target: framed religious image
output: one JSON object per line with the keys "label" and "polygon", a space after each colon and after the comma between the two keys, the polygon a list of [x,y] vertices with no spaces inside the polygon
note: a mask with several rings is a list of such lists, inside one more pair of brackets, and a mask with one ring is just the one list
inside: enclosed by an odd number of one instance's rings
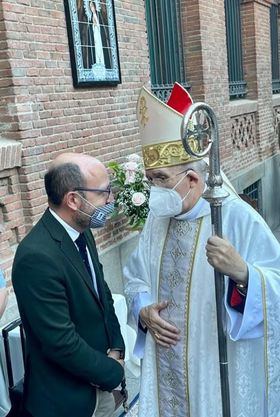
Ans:
{"label": "framed religious image", "polygon": [[100,85],[115,85],[121,83],[121,79],[117,38],[114,4],[113,0],[64,0],[65,5],[67,29],[68,33],[73,82],[75,87],[82,87]]}

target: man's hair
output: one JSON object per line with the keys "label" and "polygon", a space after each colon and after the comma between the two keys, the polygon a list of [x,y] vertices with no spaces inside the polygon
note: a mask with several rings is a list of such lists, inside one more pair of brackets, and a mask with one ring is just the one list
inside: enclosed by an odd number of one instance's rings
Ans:
{"label": "man's hair", "polygon": [[51,168],[49,170],[45,175],[44,179],[46,192],[48,196],[49,203],[50,203],[56,206],[60,206],[64,197],[67,192],[72,191],[76,188],[83,188],[87,185],[84,177],[81,172],[79,166],[74,163],[63,163],[65,164],[58,165]]}
{"label": "man's hair", "polygon": [[206,176],[208,172],[209,168],[207,164],[204,160],[198,160],[190,163],[183,164],[179,166],[178,170],[184,170],[184,169],[188,170],[192,170],[199,174],[204,182],[206,180]]}

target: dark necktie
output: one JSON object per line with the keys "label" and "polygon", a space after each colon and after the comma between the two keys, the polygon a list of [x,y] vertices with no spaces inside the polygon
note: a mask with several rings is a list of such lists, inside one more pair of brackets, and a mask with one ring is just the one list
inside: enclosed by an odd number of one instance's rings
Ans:
{"label": "dark necktie", "polygon": [[86,267],[91,278],[93,278],[90,266],[86,248],[86,241],[85,237],[83,233],[81,233],[77,239],[75,241],[79,249],[79,252],[83,261],[83,262]]}

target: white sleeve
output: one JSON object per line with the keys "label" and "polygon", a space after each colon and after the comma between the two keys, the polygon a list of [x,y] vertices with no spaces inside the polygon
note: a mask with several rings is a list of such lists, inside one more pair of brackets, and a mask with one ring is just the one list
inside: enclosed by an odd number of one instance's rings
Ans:
{"label": "white sleeve", "polygon": [[262,337],[264,333],[263,322],[263,306],[262,295],[261,278],[257,270],[249,264],[247,264],[249,274],[248,287],[245,305],[243,314],[233,309],[226,301],[226,309],[229,318],[228,323],[228,331],[230,338],[234,341],[242,339],[249,339]]}
{"label": "white sleeve", "polygon": [[132,309],[133,315],[135,319],[136,324],[138,325],[140,310],[144,307],[148,306],[148,305],[152,304],[152,300],[151,295],[147,292],[140,292],[142,293],[138,293],[134,298],[132,304]]}
{"label": "white sleeve", "polygon": [[133,354],[137,357],[141,359],[144,357],[144,353],[146,337],[146,332],[143,331],[139,325],[139,314],[141,309],[146,306],[152,304],[152,300],[150,294],[146,292],[141,292],[143,293],[138,293],[134,298],[132,304],[132,312],[135,319],[135,321],[137,325],[137,336],[134,348]]}

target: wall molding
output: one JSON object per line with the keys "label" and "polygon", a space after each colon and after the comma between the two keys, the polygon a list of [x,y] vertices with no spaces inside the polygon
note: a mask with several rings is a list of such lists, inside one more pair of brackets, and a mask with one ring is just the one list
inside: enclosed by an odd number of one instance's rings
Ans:
{"label": "wall molding", "polygon": [[13,140],[8,139],[0,138],[0,171],[17,167],[21,167],[22,145],[20,142]]}

